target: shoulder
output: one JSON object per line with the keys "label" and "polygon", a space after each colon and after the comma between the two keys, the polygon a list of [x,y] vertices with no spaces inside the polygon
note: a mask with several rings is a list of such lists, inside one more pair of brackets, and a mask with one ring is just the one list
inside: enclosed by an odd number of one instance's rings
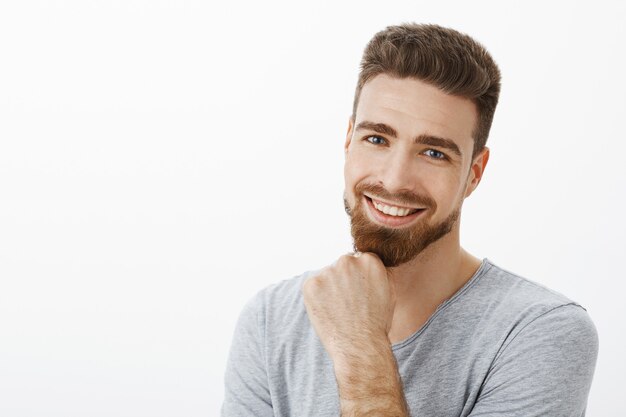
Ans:
{"label": "shoulder", "polygon": [[488,335],[480,346],[489,352],[489,369],[483,381],[474,411],[478,415],[517,415],[534,416],[544,415],[557,416],[581,415],[584,410],[594,371],[598,352],[598,336],[595,326],[588,313],[580,304],[549,288],[490,263],[489,268],[472,289],[472,300],[481,300],[473,308],[482,307],[479,334]]}
{"label": "shoulder", "polygon": [[287,278],[265,287],[258,291],[246,304],[241,314],[250,317],[254,316],[257,324],[269,330],[268,323],[272,325],[281,327],[301,323],[302,320],[307,320],[305,307],[303,303],[301,289],[302,285],[306,279],[318,273],[321,269],[308,270],[297,275]]}
{"label": "shoulder", "polygon": [[287,311],[300,304],[302,300],[301,287],[306,279],[318,273],[321,269],[308,270],[299,274],[272,284],[260,290],[254,298],[260,303],[275,309],[279,309],[282,311]]}
{"label": "shoulder", "polygon": [[597,331],[587,311],[581,304],[550,288],[498,266],[490,260],[485,259],[475,278],[468,283],[456,300],[448,306],[448,311],[445,317],[447,322],[467,324],[484,343],[497,345],[503,352],[509,345],[519,343],[518,336],[532,331],[545,333],[548,337],[560,337],[565,343],[570,334],[577,334],[582,338],[580,343],[586,343],[590,350],[597,349]]}
{"label": "shoulder", "polygon": [[515,304],[533,302],[533,301],[550,305],[557,305],[574,303],[578,304],[564,295],[537,282],[510,271],[497,265],[490,260],[486,259],[485,262],[487,266],[486,271],[481,279],[481,283],[495,293],[507,299],[507,301]]}
{"label": "shoulder", "polygon": [[578,342],[584,344],[589,351],[597,351],[598,338],[595,326],[587,311],[582,305],[566,296],[543,285],[502,268],[487,259],[488,269],[477,284],[476,294],[483,306],[494,311],[492,317],[505,323],[507,328],[507,336],[502,346],[503,350],[520,336],[531,332],[536,341],[544,338],[544,342],[558,338],[565,344]]}
{"label": "shoulder", "polygon": [[558,292],[530,279],[505,269],[486,259],[484,271],[471,290],[471,298],[475,303],[490,307],[508,315],[524,316],[531,320],[554,309],[570,305],[575,306],[585,311],[584,307],[577,302]]}

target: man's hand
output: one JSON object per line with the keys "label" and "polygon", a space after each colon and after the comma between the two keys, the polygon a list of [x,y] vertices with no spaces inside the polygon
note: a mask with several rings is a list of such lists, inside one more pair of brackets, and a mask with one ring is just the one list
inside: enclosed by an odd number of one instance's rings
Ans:
{"label": "man's hand", "polygon": [[361,350],[364,345],[369,345],[374,341],[381,343],[388,342],[388,335],[391,325],[395,302],[395,296],[384,265],[376,255],[368,253],[341,256],[335,263],[322,270],[319,274],[308,279],[304,282],[302,290],[305,304],[311,323],[327,351],[333,360],[342,360],[343,355]]}
{"label": "man's hand", "polygon": [[372,252],[353,255],[345,255],[332,265],[322,270],[319,274],[308,279],[303,284],[302,293],[309,318],[324,347],[333,361],[341,402],[342,416],[360,415],[395,416],[407,415],[400,379],[388,336],[391,326],[395,304],[395,292],[382,261]]}

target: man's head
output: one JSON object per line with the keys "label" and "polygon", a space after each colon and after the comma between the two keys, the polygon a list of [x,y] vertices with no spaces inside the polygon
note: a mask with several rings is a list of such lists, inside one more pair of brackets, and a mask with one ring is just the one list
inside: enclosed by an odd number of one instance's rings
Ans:
{"label": "man's head", "polygon": [[345,171],[346,188],[344,198],[345,208],[351,219],[355,250],[377,253],[387,267],[396,266],[411,260],[430,245],[456,229],[463,201],[478,185],[490,153],[485,145],[499,94],[500,77],[498,68],[484,48],[467,36],[438,26],[406,24],[387,28],[374,36],[364,53],[345,145],[346,160]]}
{"label": "man's head", "polygon": [[485,146],[498,100],[500,89],[500,71],[491,56],[483,46],[468,36],[457,31],[436,25],[403,24],[398,26],[391,26],[377,33],[370,41],[364,51],[353,104],[352,118],[355,118],[362,89],[365,84],[377,75],[385,74],[398,78],[412,78],[424,81],[448,94],[469,99],[475,104],[478,112],[478,119],[473,133],[474,143],[473,157]]}

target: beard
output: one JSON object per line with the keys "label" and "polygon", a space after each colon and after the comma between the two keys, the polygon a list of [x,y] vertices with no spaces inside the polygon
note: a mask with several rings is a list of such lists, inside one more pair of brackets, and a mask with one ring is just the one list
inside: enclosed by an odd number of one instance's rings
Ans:
{"label": "beard", "polygon": [[460,215],[460,206],[442,221],[436,224],[428,224],[425,219],[420,219],[410,227],[398,228],[390,228],[376,224],[366,215],[362,197],[364,192],[391,201],[395,201],[403,205],[423,207],[429,210],[434,210],[437,206],[436,202],[430,197],[417,195],[409,192],[403,192],[393,196],[380,185],[365,184],[357,184],[355,208],[350,208],[344,193],[344,207],[351,221],[351,230],[354,250],[360,252],[371,252],[377,255],[386,267],[394,267],[405,263],[413,259],[429,246],[450,232]]}

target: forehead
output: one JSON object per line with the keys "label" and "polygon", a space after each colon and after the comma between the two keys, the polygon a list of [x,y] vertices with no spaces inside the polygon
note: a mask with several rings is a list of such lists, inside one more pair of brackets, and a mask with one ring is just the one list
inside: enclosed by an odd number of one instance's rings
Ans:
{"label": "forehead", "polygon": [[452,139],[460,146],[464,148],[473,146],[472,133],[477,122],[477,112],[475,104],[471,100],[445,93],[437,88],[422,81],[411,78],[396,78],[385,74],[381,74],[368,81],[362,88],[356,114],[356,124],[364,120],[377,123],[384,123],[388,124],[397,130],[400,137],[407,135],[412,137],[421,134],[428,134]]}

